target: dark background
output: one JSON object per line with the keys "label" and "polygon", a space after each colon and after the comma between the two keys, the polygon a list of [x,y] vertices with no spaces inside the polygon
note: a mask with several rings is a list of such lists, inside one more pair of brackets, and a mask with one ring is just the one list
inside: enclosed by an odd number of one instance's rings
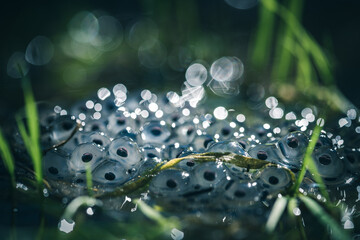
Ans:
{"label": "dark background", "polygon": [[[1,55],[0,60],[0,116],[5,117],[8,113],[22,105],[22,95],[19,80],[9,78],[6,73],[6,65],[8,59],[14,51],[24,51],[29,41],[37,35],[52,36],[60,34],[66,31],[69,20],[78,12],[82,10],[91,10],[101,9],[122,20],[126,21],[143,15],[153,17],[153,12],[145,9],[139,1],[131,0],[83,1],[79,0],[75,1],[64,0],[60,1],[15,1],[8,1],[1,7],[0,22],[1,35],[0,40]],[[304,26],[318,41],[332,58],[335,71],[335,78],[339,88],[356,106],[360,106],[359,58],[360,50],[360,0],[331,0],[327,1],[307,0],[305,4],[303,19]],[[223,34],[229,33],[240,28],[249,34],[253,31],[257,21],[257,8],[243,11],[235,9],[229,6],[222,0],[200,0],[196,2],[200,22],[200,29],[209,32],[217,32]],[[47,84],[43,78],[39,80],[33,80],[36,98],[42,100],[51,98],[57,92],[36,91],[38,85]],[[147,4],[156,3],[159,7],[159,1],[148,1]]]}

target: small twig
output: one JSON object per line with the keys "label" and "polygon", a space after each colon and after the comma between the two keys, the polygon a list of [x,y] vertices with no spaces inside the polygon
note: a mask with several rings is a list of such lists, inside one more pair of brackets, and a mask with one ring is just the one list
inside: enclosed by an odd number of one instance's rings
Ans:
{"label": "small twig", "polygon": [[44,154],[51,150],[62,146],[66,144],[76,133],[81,127],[81,124],[79,123],[78,122],[76,126],[73,130],[68,138],[64,140],[57,144],[55,144],[49,148],[45,150],[44,149]]}

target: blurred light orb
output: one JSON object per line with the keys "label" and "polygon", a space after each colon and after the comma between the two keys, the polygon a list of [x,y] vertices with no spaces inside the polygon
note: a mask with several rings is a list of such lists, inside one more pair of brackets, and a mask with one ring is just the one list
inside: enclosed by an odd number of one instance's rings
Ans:
{"label": "blurred light orb", "polygon": [[83,43],[89,43],[93,41],[98,34],[99,30],[99,22],[95,15],[90,12],[84,11],[82,11],[75,15],[70,22],[68,30],[69,34],[75,41]]}
{"label": "blurred light orb", "polygon": [[135,49],[138,49],[144,42],[155,41],[158,39],[159,31],[156,24],[150,19],[144,19],[140,20],[130,27],[130,29],[128,33],[128,44]]}
{"label": "blurred light orb", "polygon": [[223,57],[214,61],[210,68],[210,73],[213,79],[217,81],[222,82],[233,81],[239,79],[242,75],[244,71],[244,67],[243,64],[240,59],[239,59],[235,57]]}
{"label": "blurred light orb", "polygon": [[52,43],[47,37],[41,36],[37,36],[29,43],[26,49],[25,56],[26,61],[34,65],[38,65],[38,66],[47,64],[52,58],[54,53],[54,48]]}
{"label": "blurred light orb", "polygon": [[26,76],[29,71],[29,64],[25,61],[25,57],[24,53],[20,52],[16,52],[12,54],[8,61],[7,68],[7,73],[10,77],[15,78],[21,78],[24,76]]}
{"label": "blurred light orb", "polygon": [[236,81],[231,81],[221,82],[213,80],[212,79],[208,85],[208,86],[213,93],[219,96],[224,97],[231,97],[239,94],[240,90],[239,89],[239,83]]}
{"label": "blurred light orb", "polygon": [[123,37],[123,29],[121,23],[115,18],[111,16],[102,16],[98,18],[98,21],[99,29],[96,36],[91,43],[102,50],[107,51],[112,50],[119,46],[121,44]]}
{"label": "blurred light orb", "polygon": [[281,119],[283,117],[284,113],[283,109],[282,108],[278,108],[278,107],[276,108],[272,108],[269,112],[270,117],[274,119]]}
{"label": "blurred light orb", "polygon": [[272,97],[268,97],[265,101],[265,105],[270,109],[274,108],[278,105],[278,101],[275,97],[271,96]]}
{"label": "blurred light orb", "polygon": [[111,94],[111,92],[106,88],[100,88],[97,92],[98,97],[100,100],[104,100],[110,96]]}
{"label": "blurred light orb", "polygon": [[257,5],[258,4],[258,0],[225,0],[226,3],[232,7],[233,7],[237,9],[246,10],[244,9],[249,9]]}
{"label": "blurred light orb", "polygon": [[188,67],[185,74],[186,81],[192,86],[200,86],[206,81],[207,77],[207,70],[202,64],[196,63]]}
{"label": "blurred light orb", "polygon": [[221,106],[220,106],[216,108],[215,108],[213,113],[215,117],[216,118],[220,120],[222,120],[226,119],[228,115],[228,111],[226,110],[227,109]]}

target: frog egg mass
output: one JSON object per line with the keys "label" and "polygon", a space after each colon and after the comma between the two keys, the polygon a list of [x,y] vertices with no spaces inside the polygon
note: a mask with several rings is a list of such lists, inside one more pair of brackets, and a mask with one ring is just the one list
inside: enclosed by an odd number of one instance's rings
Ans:
{"label": "frog egg mass", "polygon": [[[300,118],[288,117],[284,120],[277,120],[271,111],[279,104],[275,97],[268,97],[263,105],[262,125],[257,118],[252,122],[242,113],[220,106],[201,105],[191,106],[192,98],[172,92],[157,95],[147,90],[132,94],[127,91],[125,86],[117,84],[112,92],[106,88],[99,89],[96,97],[75,104],[67,110],[60,107],[39,106],[43,153],[43,169],[45,177],[55,188],[56,195],[76,197],[81,192],[86,193],[86,170],[90,171],[93,183],[99,194],[108,194],[128,184],[150,174],[151,179],[146,190],[153,201],[169,209],[190,211],[196,209],[209,210],[239,209],[268,201],[291,188],[302,166],[313,129],[321,119],[316,117],[311,109],[307,110],[312,117]],[[313,160],[324,183],[331,189],[339,189],[356,181],[360,171],[359,150],[339,141],[340,136],[323,129],[312,154]],[[200,155],[207,154],[234,154],[249,160],[267,162],[263,167],[239,166],[233,161],[221,161],[217,159],[210,161],[202,161]],[[306,179],[300,187],[312,194],[318,194],[319,190],[311,174],[306,172]],[[175,160],[179,162],[163,171],[150,172]],[[349,140],[349,144],[359,139],[359,135],[355,134],[356,139]],[[341,131],[351,132],[351,128],[347,129],[340,128]],[[202,76],[200,71],[196,76],[201,81]]]}

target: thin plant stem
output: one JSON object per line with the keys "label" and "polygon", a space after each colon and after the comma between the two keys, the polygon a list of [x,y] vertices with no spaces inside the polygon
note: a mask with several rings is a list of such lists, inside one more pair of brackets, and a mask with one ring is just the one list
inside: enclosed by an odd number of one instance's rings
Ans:
{"label": "thin plant stem", "polygon": [[316,125],[316,126],[313,131],[309,144],[306,150],[302,166],[301,170],[299,174],[293,187],[293,191],[296,195],[297,193],[299,188],[304,178],[306,172],[309,165],[309,161],[313,161],[311,156],[313,152],[317,141],[320,135],[322,127],[320,125]]}

